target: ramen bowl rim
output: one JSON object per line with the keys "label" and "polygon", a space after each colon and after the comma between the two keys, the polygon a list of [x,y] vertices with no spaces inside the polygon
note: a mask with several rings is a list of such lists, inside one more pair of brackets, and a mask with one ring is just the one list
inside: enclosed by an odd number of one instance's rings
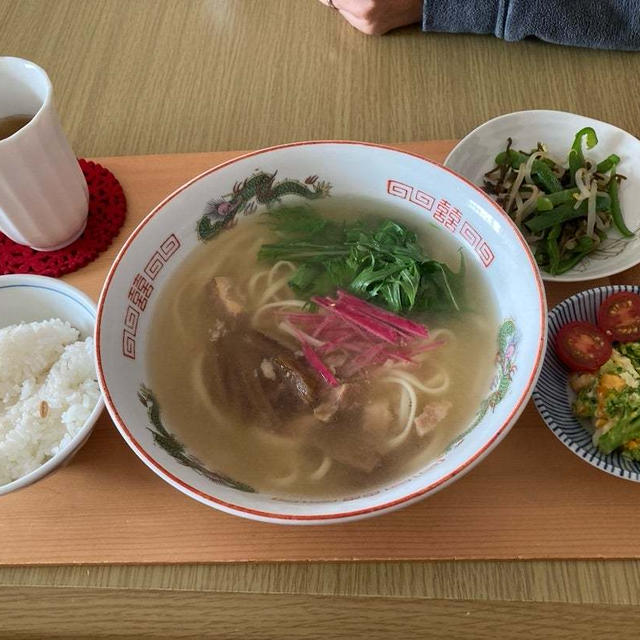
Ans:
{"label": "ramen bowl rim", "polygon": [[[393,511],[414,503],[436,493],[471,470],[494,449],[507,434],[520,416],[530,398],[541,370],[547,339],[547,304],[541,277],[533,257],[524,240],[507,214],[473,183],[445,166],[416,153],[381,144],[347,140],[315,140],[295,142],[268,147],[237,156],[208,169],[195,176],[176,189],[153,208],[136,227],[126,240],[110,267],[100,295],[95,326],[95,344],[98,379],[107,409],[121,435],[137,456],[155,473],[172,486],[190,497],[208,506],[233,515],[268,523],[304,525],[329,524],[358,520]],[[246,159],[271,152],[294,147],[314,146],[323,144],[365,146],[413,157],[449,174],[469,187],[509,226],[515,230],[515,236],[529,261],[538,296],[539,321],[535,325],[540,328],[536,355],[525,387],[506,418],[482,447],[474,451],[451,472],[426,486],[395,499],[368,507],[337,513],[291,514],[250,508],[223,500],[193,487],[164,467],[135,439],[115,406],[105,379],[100,351],[102,318],[105,302],[111,282],[120,262],[135,239],[153,217],[158,213],[174,198],[197,181],[223,168]]]}

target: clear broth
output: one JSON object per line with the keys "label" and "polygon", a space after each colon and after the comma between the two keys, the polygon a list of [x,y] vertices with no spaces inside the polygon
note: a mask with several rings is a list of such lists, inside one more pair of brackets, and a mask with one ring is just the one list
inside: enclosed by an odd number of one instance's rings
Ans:
{"label": "clear broth", "polygon": [[[470,424],[489,388],[495,365],[497,325],[496,306],[477,261],[466,255],[466,285],[468,306],[472,311],[459,314],[427,314],[421,319],[433,331],[444,327],[452,332],[456,338],[432,353],[422,366],[412,373],[421,380],[431,379],[440,370],[444,370],[450,379],[449,389],[436,399],[450,401],[452,406],[445,420],[428,436],[420,438],[414,431],[401,446],[387,453],[375,471],[366,473],[334,461],[328,473],[320,480],[312,480],[309,475],[323,460],[322,453],[293,439],[268,433],[259,428],[260,414],[244,424],[236,424],[227,416],[221,403],[212,403],[206,388],[205,352],[214,326],[206,291],[212,276],[233,276],[246,290],[252,275],[271,267],[257,262],[256,256],[259,245],[272,240],[270,231],[254,216],[196,249],[163,288],[155,305],[148,352],[148,369],[151,373],[150,385],[158,400],[165,425],[210,469],[277,496],[310,499],[331,499],[365,494],[381,485],[395,482],[417,471],[442,454],[448,444]],[[393,218],[415,227],[402,211],[365,200],[334,200],[314,207],[328,217],[345,218],[344,211],[355,217],[364,213]],[[451,235],[434,226],[419,237],[429,255],[457,269],[460,248]],[[367,402],[385,401],[395,410],[403,391],[395,384],[384,383],[376,378],[368,388]],[[279,333],[276,320],[263,314],[259,329],[273,336]],[[255,296],[250,298],[249,310],[254,312],[265,287],[260,286]],[[291,481],[292,468],[306,470]],[[431,401],[430,397],[422,396],[418,404]],[[353,425],[345,424],[334,428],[350,429]]]}

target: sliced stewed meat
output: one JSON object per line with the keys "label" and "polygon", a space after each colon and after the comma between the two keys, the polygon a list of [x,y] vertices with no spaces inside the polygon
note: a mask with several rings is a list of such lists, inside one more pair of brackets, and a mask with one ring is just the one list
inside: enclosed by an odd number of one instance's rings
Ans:
{"label": "sliced stewed meat", "polygon": [[452,403],[447,400],[437,400],[425,404],[422,412],[415,420],[416,431],[420,437],[427,435],[436,428],[436,426],[444,420],[452,407]]}
{"label": "sliced stewed meat", "polygon": [[363,435],[360,427],[352,423],[346,423],[333,426],[322,424],[315,428],[312,438],[315,443],[328,455],[336,461],[361,472],[370,473],[382,462],[382,455],[373,440]]}
{"label": "sliced stewed meat", "polygon": [[320,401],[314,409],[314,414],[317,419],[323,422],[328,423],[340,418],[340,415],[346,412],[360,407],[362,403],[362,397],[363,385],[355,383],[344,383],[337,387],[331,388],[325,391],[321,397]]}
{"label": "sliced stewed meat", "polygon": [[274,380],[278,385],[279,391],[297,404],[301,403],[307,406],[313,405],[316,401],[318,396],[319,384],[317,377],[304,361],[296,357],[291,353],[280,353],[271,359],[271,363],[275,376]]}

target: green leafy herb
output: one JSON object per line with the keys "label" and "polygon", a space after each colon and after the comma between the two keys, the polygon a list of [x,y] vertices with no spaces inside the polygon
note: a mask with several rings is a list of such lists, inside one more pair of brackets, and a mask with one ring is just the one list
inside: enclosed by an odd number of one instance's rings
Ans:
{"label": "green leafy herb", "polygon": [[312,209],[308,207],[281,207],[269,211],[269,215],[268,224],[274,229],[284,234],[303,234],[313,235],[324,230],[328,225],[328,221],[316,215]]}
{"label": "green leafy herb", "polygon": [[370,300],[396,313],[406,313],[412,311],[459,311],[464,305],[464,261],[461,253],[459,270],[455,272],[443,263],[430,259],[419,244],[415,233],[403,225],[390,219],[370,221],[338,222],[323,218],[308,206],[273,209],[265,214],[267,223],[275,232],[280,242],[262,245],[258,258],[267,261],[289,260],[298,266],[289,283],[296,294],[306,298],[331,294],[338,288],[349,290],[363,299]]}
{"label": "green leafy herb", "polygon": [[631,362],[634,368],[640,373],[640,342],[632,342],[628,343],[620,343],[616,345],[617,350],[624,356],[626,356]]}
{"label": "green leafy herb", "polygon": [[607,454],[622,446],[629,441],[640,438],[640,408],[637,406],[627,406],[619,415],[613,427],[598,438],[598,446],[600,450]]}
{"label": "green leafy herb", "polygon": [[640,438],[640,393],[635,389],[628,386],[619,391],[615,390],[608,391],[604,398],[604,414],[612,424],[611,428],[598,438],[597,444],[600,450],[607,454],[621,447],[630,441]]}
{"label": "green leafy herb", "polygon": [[597,400],[591,388],[585,388],[579,392],[573,406],[574,413],[580,417],[587,418],[595,416],[597,405]]}

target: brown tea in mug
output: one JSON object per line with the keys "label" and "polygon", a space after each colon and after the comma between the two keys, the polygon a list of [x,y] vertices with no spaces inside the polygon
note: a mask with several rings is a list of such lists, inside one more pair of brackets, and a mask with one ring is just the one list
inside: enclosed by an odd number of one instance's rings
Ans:
{"label": "brown tea in mug", "polygon": [[33,117],[32,115],[19,114],[0,118],[0,140],[7,138],[18,131],[31,121]]}

